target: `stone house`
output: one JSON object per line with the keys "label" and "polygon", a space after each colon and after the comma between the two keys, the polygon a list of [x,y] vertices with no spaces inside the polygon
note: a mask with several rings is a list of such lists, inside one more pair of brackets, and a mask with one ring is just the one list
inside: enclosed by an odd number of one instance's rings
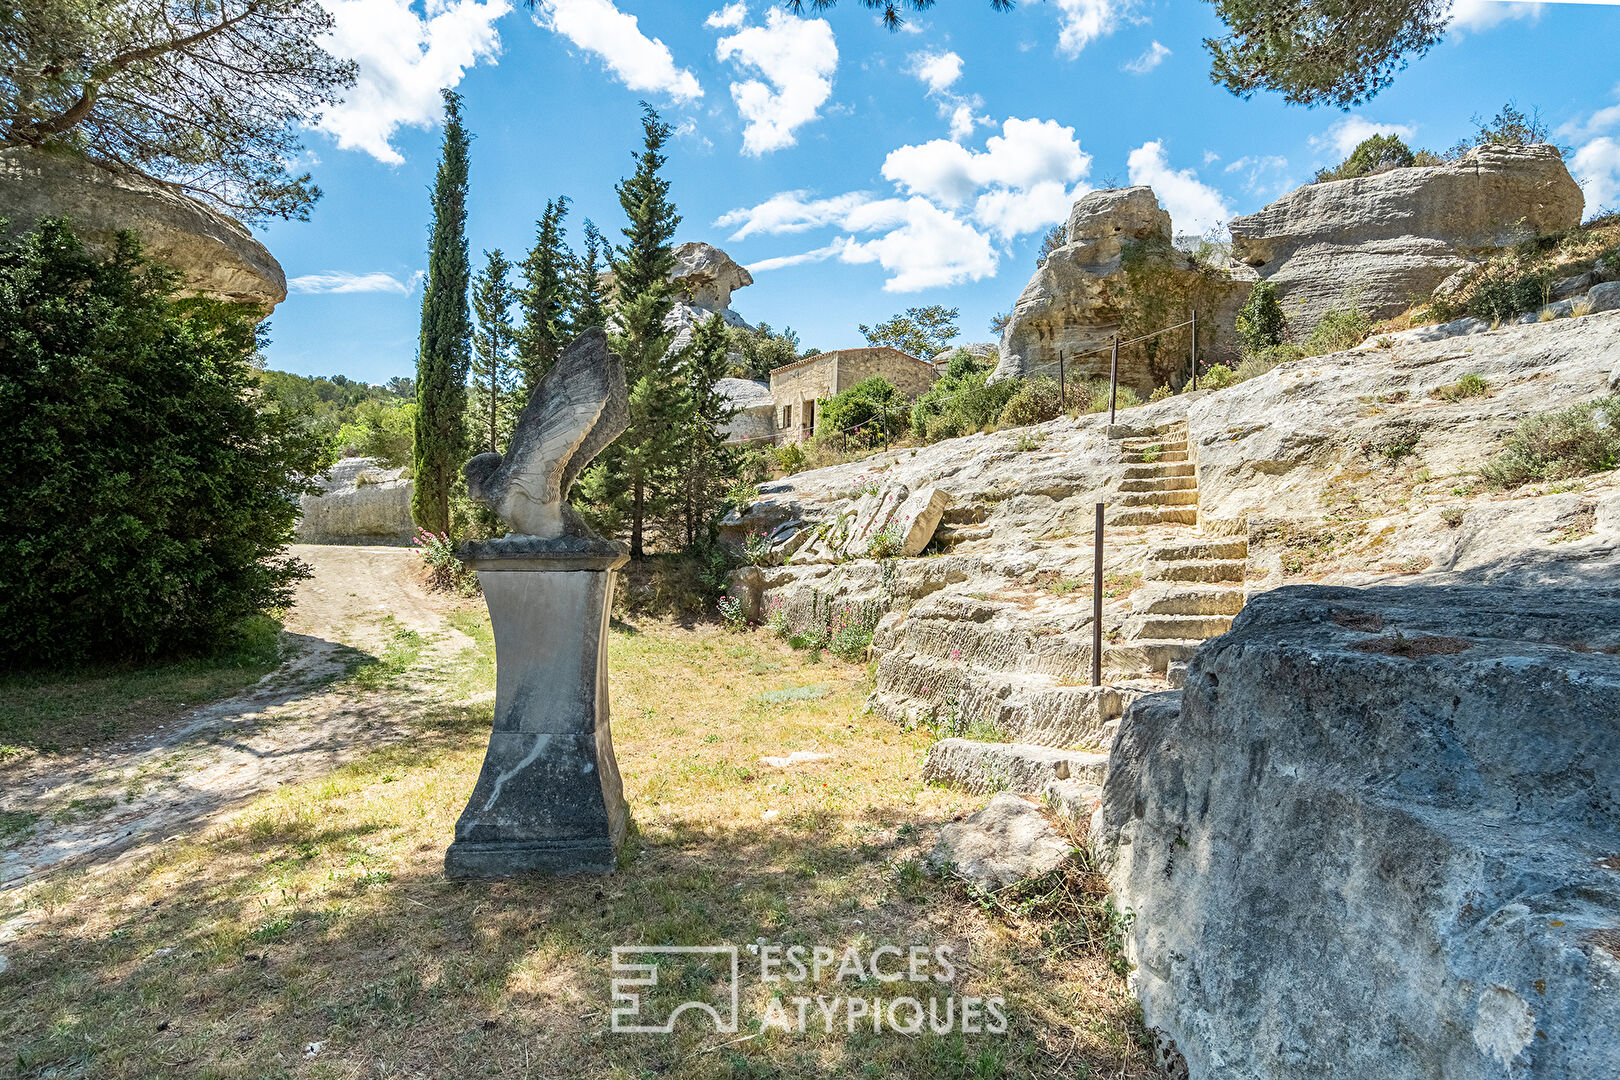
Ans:
{"label": "stone house", "polygon": [[814,433],[819,403],[869,378],[880,376],[888,380],[907,398],[916,398],[932,386],[938,375],[933,365],[894,348],[885,346],[847,349],[821,353],[771,371],[770,393],[775,412],[775,429],[779,443],[804,441]]}

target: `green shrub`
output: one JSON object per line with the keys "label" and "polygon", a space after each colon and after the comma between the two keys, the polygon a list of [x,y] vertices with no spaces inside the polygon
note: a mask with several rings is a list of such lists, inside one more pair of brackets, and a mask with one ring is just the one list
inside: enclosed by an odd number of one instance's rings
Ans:
{"label": "green shrub", "polygon": [[383,401],[372,399],[361,402],[356,408],[354,418],[341,426],[333,440],[339,457],[373,457],[389,468],[399,468],[410,464],[414,422],[417,406],[414,401]]}
{"label": "green shrub", "polygon": [[960,351],[950,362],[946,376],[940,379],[913,404],[911,411],[911,428],[929,442],[973,433],[993,424],[1022,384],[1020,379],[1004,379],[992,384],[988,382],[989,366]]}
{"label": "green shrub", "polygon": [[1495,488],[1514,488],[1530,482],[1556,480],[1620,468],[1620,394],[1596,401],[1524,419],[1506,440],[1503,449],[1480,470],[1484,481]]}
{"label": "green shrub", "polygon": [[[1109,408],[1110,387],[1107,379],[1096,379],[1070,387],[1070,399],[1079,402],[1081,411],[1091,414],[1107,412]],[[1142,402],[1133,388],[1128,386],[1119,386],[1115,398],[1116,410],[1137,406]]]}
{"label": "green shrub", "polygon": [[786,443],[781,445],[772,447],[770,453],[775,465],[786,474],[791,475],[804,469],[807,463],[807,457],[802,446],[797,443]]}
{"label": "green shrub", "polygon": [[1233,385],[1236,381],[1235,374],[1232,368],[1225,364],[1216,364],[1211,367],[1200,376],[1200,389],[1221,390]]}
{"label": "green shrub", "polygon": [[1475,373],[1464,374],[1453,384],[1436,388],[1432,393],[1434,397],[1452,402],[1468,398],[1485,396],[1489,394],[1490,386],[1487,380]]}
{"label": "green shrub", "polygon": [[1048,376],[1038,376],[1032,379],[1024,380],[1005,405],[997,420],[998,427],[1005,428],[1026,426],[1054,419],[1060,414],[1060,392],[1056,380]]}
{"label": "green shrub", "polygon": [[175,300],[176,274],[146,261],[133,234],[121,234],[107,258],[90,256],[62,220],[47,220],[0,255],[0,543],[0,618],[8,628],[0,647],[0,667],[156,657],[207,651],[243,619],[286,605],[307,568],[283,554],[298,516],[297,495],[310,491],[323,453],[319,438],[284,411],[264,407],[252,361],[259,345],[254,311],[214,300]]}
{"label": "green shrub", "polygon": [[1397,135],[1372,135],[1358,144],[1347,158],[1336,167],[1319,169],[1312,180],[1317,183],[1373,175],[1397,168],[1410,167],[1418,162],[1414,153]]}
{"label": "green shrub", "polygon": [[1163,384],[1156,387],[1150,395],[1148,399],[1150,403],[1157,402],[1168,398],[1175,395],[1173,391],[1168,384]]}
{"label": "green shrub", "polygon": [[1316,356],[1350,349],[1364,341],[1370,334],[1373,322],[1369,314],[1364,311],[1354,299],[1345,299],[1333,305],[1323,315],[1305,343],[1304,356]]}
{"label": "green shrub", "polygon": [[1255,283],[1245,304],[1236,316],[1235,327],[1248,352],[1253,353],[1282,344],[1286,336],[1287,324],[1275,285],[1268,281],[1260,281]]}
{"label": "green shrub", "polygon": [[1472,283],[1469,295],[1464,305],[1465,314],[1489,322],[1504,321],[1540,307],[1547,301],[1552,281],[1551,275],[1547,269],[1521,270],[1510,266],[1494,265],[1486,268]]}
{"label": "green shrub", "polygon": [[877,445],[903,436],[909,427],[909,411],[897,388],[882,376],[873,376],[824,401],[818,412],[816,423],[816,439],[837,438],[866,446]]}

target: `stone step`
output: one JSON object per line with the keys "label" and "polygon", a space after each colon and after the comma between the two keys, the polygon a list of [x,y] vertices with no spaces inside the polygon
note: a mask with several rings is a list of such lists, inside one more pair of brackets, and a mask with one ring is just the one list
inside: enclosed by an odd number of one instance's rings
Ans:
{"label": "stone step", "polygon": [[1013,743],[988,743],[959,738],[946,738],[931,746],[922,769],[925,782],[955,786],[979,795],[1004,790],[1018,794],[1040,796],[1048,784],[1057,781],[1074,781],[1100,786],[1106,772],[1108,756],[1104,753],[1058,750],[1046,747]]}
{"label": "stone step", "polygon": [[1156,562],[1149,565],[1145,572],[1145,579],[1156,581],[1216,582],[1242,582],[1245,576],[1246,559],[1210,559],[1169,562]]}
{"label": "stone step", "polygon": [[1201,559],[1247,559],[1248,546],[1246,538],[1227,538],[1195,537],[1151,549],[1147,556],[1149,560],[1160,562],[1172,562]]}
{"label": "stone step", "polygon": [[1128,465],[1123,469],[1122,475],[1126,480],[1149,479],[1164,477],[1196,477],[1196,466],[1188,462],[1154,462]]}
{"label": "stone step", "polygon": [[1198,491],[1195,487],[1190,489],[1161,491],[1130,492],[1122,494],[1116,505],[1133,506],[1197,506],[1199,499]]}
{"label": "stone step", "polygon": [[1189,473],[1184,475],[1158,475],[1141,478],[1125,478],[1120,485],[1120,491],[1125,492],[1156,492],[1190,490],[1197,490],[1197,478]]}
{"label": "stone step", "polygon": [[1131,595],[1132,612],[1141,615],[1169,615],[1234,616],[1242,610],[1245,602],[1245,594],[1243,589],[1221,584],[1187,583],[1162,583],[1158,584],[1145,584]]}
{"label": "stone step", "polygon": [[1198,508],[1187,506],[1155,508],[1132,507],[1113,511],[1107,519],[1110,526],[1127,527],[1161,524],[1177,524],[1196,525]]}
{"label": "stone step", "polygon": [[1105,673],[1124,677],[1165,673],[1171,663],[1188,661],[1195,654],[1200,641],[1135,639],[1106,647],[1104,653]]}
{"label": "stone step", "polygon": [[[899,651],[886,654],[880,661],[875,688],[867,703],[877,715],[903,726],[935,726],[988,738],[1052,747],[1100,747],[1106,741],[1105,727],[1121,715],[1137,692],[1126,688],[1093,687],[1044,675],[962,669]],[[1080,649],[1089,676],[1089,641]]]}
{"label": "stone step", "polygon": [[1189,461],[1188,451],[1184,450],[1167,450],[1150,456],[1145,452],[1127,452],[1122,454],[1121,461],[1127,464],[1149,464],[1161,462],[1168,463],[1184,463]]}
{"label": "stone step", "polygon": [[1233,620],[1231,616],[1217,615],[1169,615],[1144,616],[1132,619],[1127,629],[1127,636],[1133,639],[1201,641],[1224,634],[1230,629]]}
{"label": "stone step", "polygon": [[1126,453],[1138,453],[1151,450],[1157,452],[1187,451],[1189,447],[1187,439],[1183,437],[1173,438],[1148,438],[1130,439],[1122,441],[1121,446]]}

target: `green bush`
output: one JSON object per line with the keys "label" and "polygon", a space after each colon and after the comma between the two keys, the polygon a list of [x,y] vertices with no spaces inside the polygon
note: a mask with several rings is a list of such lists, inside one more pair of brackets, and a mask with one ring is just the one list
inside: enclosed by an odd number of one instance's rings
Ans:
{"label": "green bush", "polygon": [[1620,468],[1620,395],[1613,396],[1554,412],[1525,418],[1506,440],[1503,449],[1480,470],[1484,480],[1495,488],[1514,488],[1530,482],[1556,480]]}
{"label": "green bush", "polygon": [[785,473],[791,475],[804,469],[807,463],[807,457],[801,445],[797,443],[787,443],[782,445],[772,447],[770,453],[775,465]]}
{"label": "green bush", "polygon": [[1371,332],[1373,321],[1354,299],[1345,299],[1335,304],[1325,312],[1305,343],[1304,356],[1316,356],[1350,349],[1364,341]]}
{"label": "green bush", "polygon": [[1049,376],[1040,376],[1022,381],[1000,413],[996,425],[1002,428],[1026,426],[1051,420],[1061,414],[1059,384]]}
{"label": "green bush", "polygon": [[1254,353],[1284,343],[1287,331],[1286,319],[1274,284],[1268,281],[1260,281],[1255,283],[1245,304],[1236,316],[1235,328],[1247,351]]}
{"label": "green bush", "polygon": [[971,434],[993,425],[1022,383],[1020,379],[1004,379],[992,384],[988,382],[990,366],[960,350],[949,362],[946,376],[940,379],[913,404],[911,412],[911,428],[929,442]]}
{"label": "green bush", "polygon": [[[1107,379],[1095,379],[1087,382],[1071,385],[1069,392],[1069,399],[1077,403],[1079,411],[1090,414],[1105,413],[1109,408],[1110,386]],[[1115,410],[1133,407],[1142,403],[1134,388],[1127,386],[1119,386],[1115,395]]]}
{"label": "green bush", "polygon": [[1461,400],[1468,398],[1485,396],[1489,394],[1490,388],[1488,381],[1476,373],[1467,373],[1452,384],[1436,388],[1432,393],[1434,397],[1450,402]]}
{"label": "green bush", "polygon": [[106,258],[89,255],[63,220],[47,220],[0,255],[0,456],[7,464],[0,485],[0,616],[9,630],[0,643],[0,665],[11,667],[152,658],[203,652],[228,639],[240,620],[287,604],[306,567],[282,554],[298,516],[297,495],[311,491],[323,451],[319,437],[284,410],[266,407],[252,363],[259,345],[253,311],[217,301],[175,299],[175,274],[145,259],[133,234],[122,234]]}
{"label": "green bush", "polygon": [[1413,151],[1397,136],[1392,135],[1374,135],[1362,141],[1341,164],[1332,168],[1319,169],[1312,180],[1317,183],[1373,175],[1397,168],[1408,167],[1418,163]]}
{"label": "green bush", "polygon": [[341,426],[333,440],[340,457],[373,457],[389,468],[399,468],[410,464],[414,421],[417,407],[414,401],[380,401],[375,399],[364,401],[356,408],[354,418]]}
{"label": "green bush", "polygon": [[1235,373],[1232,368],[1225,364],[1215,364],[1201,375],[1199,384],[1201,389],[1222,390],[1236,383]]}
{"label": "green bush", "polygon": [[1552,281],[1550,272],[1545,269],[1521,270],[1512,267],[1499,265],[1486,268],[1473,282],[1463,309],[1468,315],[1491,323],[1507,320],[1540,307],[1547,302]]}
{"label": "green bush", "polygon": [[904,436],[909,426],[908,409],[897,388],[882,376],[873,376],[826,400],[820,407],[816,420],[816,436],[818,440],[836,438],[867,446],[877,445]]}

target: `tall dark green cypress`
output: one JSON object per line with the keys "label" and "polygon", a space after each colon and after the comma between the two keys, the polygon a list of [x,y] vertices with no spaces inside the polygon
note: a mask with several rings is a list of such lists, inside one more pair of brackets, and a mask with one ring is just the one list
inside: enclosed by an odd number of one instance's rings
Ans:
{"label": "tall dark green cypress", "polygon": [[570,329],[575,336],[589,328],[606,325],[607,291],[602,280],[602,273],[606,268],[607,245],[605,239],[592,221],[586,219],[584,223],[584,250],[576,259],[570,317]]}
{"label": "tall dark green cypress", "polygon": [[465,416],[470,355],[471,326],[468,306],[469,256],[465,232],[470,138],[462,122],[460,95],[444,90],[445,132],[433,198],[427,277],[423,301],[416,383],[417,408],[413,436],[414,485],[411,514],[421,528],[438,533],[449,532],[450,502],[468,454]]}
{"label": "tall dark green cypress", "polygon": [[718,313],[696,328],[691,344],[680,353],[678,372],[681,411],[677,444],[679,449],[676,490],[678,515],[688,549],[709,541],[708,531],[722,496],[738,474],[740,458],[736,448],[726,445],[726,427],[739,411],[716,387],[730,368],[731,333]]}
{"label": "tall dark green cypress", "polygon": [[486,264],[475,280],[471,303],[476,317],[471,365],[472,383],[472,429],[478,433],[473,442],[482,450],[499,452],[521,407],[516,400],[513,355],[515,333],[511,316],[513,298],[509,280],[511,265],[500,249],[486,253]]}
{"label": "tall dark green cypress", "polygon": [[518,334],[518,355],[524,383],[524,399],[532,394],[540,379],[572,339],[574,332],[569,323],[574,259],[565,242],[563,225],[569,201],[565,196],[548,201],[536,226],[536,241],[521,265],[525,283],[518,292],[523,321]]}

